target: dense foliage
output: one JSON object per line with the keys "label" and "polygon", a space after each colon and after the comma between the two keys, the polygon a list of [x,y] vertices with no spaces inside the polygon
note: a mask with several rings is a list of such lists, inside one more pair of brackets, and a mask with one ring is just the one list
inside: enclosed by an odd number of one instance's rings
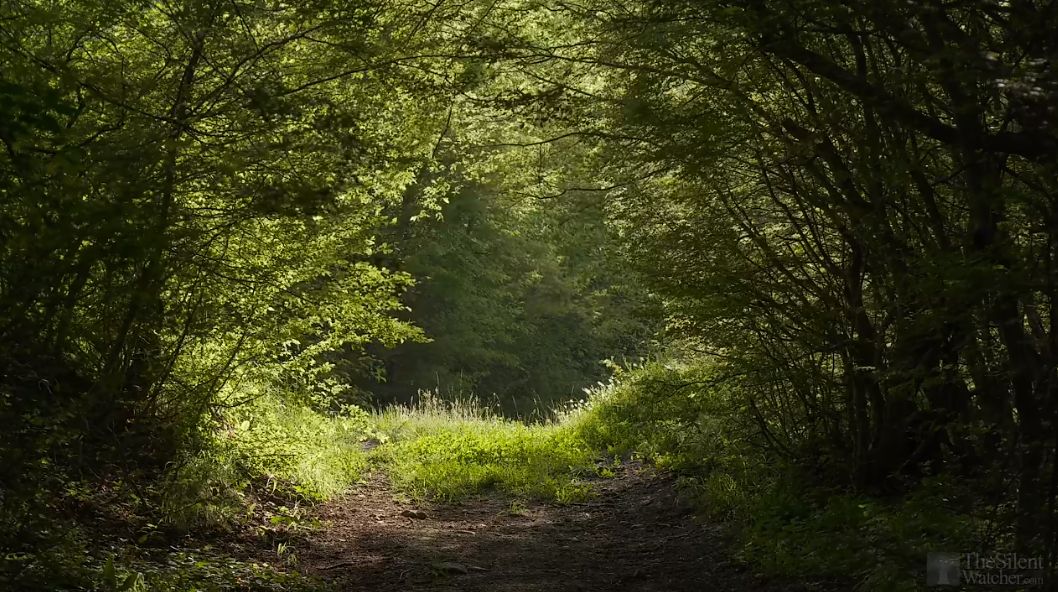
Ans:
{"label": "dense foliage", "polygon": [[981,495],[1017,500],[1017,542],[1027,547],[1054,540],[1053,501],[1056,488],[1054,433],[1056,402],[1055,315],[1055,161],[1053,49],[1047,33],[1055,24],[1054,10],[1034,3],[773,2],[649,2],[582,4],[559,10],[570,25],[549,39],[513,38],[510,53],[533,73],[544,71],[575,113],[565,135],[577,134],[595,146],[609,211],[633,255],[667,300],[669,331],[722,369],[718,382],[738,387],[731,401],[750,438],[777,458],[809,467],[825,481],[876,493],[904,493],[925,475],[951,471],[982,485]]}
{"label": "dense foliage", "polygon": [[623,104],[608,131],[631,139],[641,160],[666,170],[617,200],[643,256],[651,256],[658,283],[670,297],[673,327],[717,357],[739,386],[738,406],[770,453],[814,467],[826,480],[872,491],[902,491],[924,475],[950,471],[983,484],[988,494],[1017,499],[1017,541],[1026,547],[1054,541],[1054,520],[1039,518],[1053,510],[1056,394],[1055,269],[1054,84],[1046,31],[1054,26],[1054,12],[1033,3],[962,3],[954,4],[763,2],[705,5],[678,2],[643,6],[606,20],[609,33],[594,59],[605,61]]}
{"label": "dense foliage", "polygon": [[3,195],[3,363],[6,454],[29,453],[2,463],[10,476],[22,475],[45,454],[80,463],[102,450],[168,455],[181,445],[223,388],[255,374],[321,389],[320,353],[373,341],[396,342],[415,332],[391,317],[404,276],[367,263],[364,257],[383,247],[374,240],[385,200],[394,199],[424,147],[418,130],[429,125],[429,109],[419,122],[381,69],[334,76],[336,67],[352,58],[334,44],[351,42],[366,59],[385,60],[388,49],[373,38],[383,18],[371,8],[216,3],[181,6],[106,3],[71,6],[29,2],[4,6],[5,113]]}
{"label": "dense foliage", "polygon": [[[675,469],[747,527],[750,548],[859,523],[874,536],[847,558],[850,567],[913,535],[915,553],[937,541],[1056,554],[1058,550],[1058,142],[1057,7],[1040,1],[744,0],[472,0],[456,3],[409,0],[211,0],[197,2],[18,0],[0,5],[0,527],[0,546],[18,553],[43,548],[56,513],[81,490],[107,483],[189,527],[220,506],[202,501],[214,494],[233,502],[262,475],[306,499],[332,494],[354,482],[366,465],[358,440],[393,438],[377,456],[409,490],[453,495],[487,485],[575,500],[593,448],[638,452]],[[474,395],[522,418],[562,405],[629,359],[648,354],[662,358],[602,388],[561,427],[470,419],[407,438],[350,404],[411,401],[428,389],[448,398]],[[951,529],[936,533],[914,517],[933,510]],[[775,569],[803,569],[774,546]],[[752,470],[783,476],[753,483]],[[963,503],[961,527],[948,499]],[[182,519],[172,507],[198,508]]]}
{"label": "dense foliage", "polygon": [[410,343],[373,353],[376,380],[361,383],[377,402],[407,401],[421,391],[431,391],[450,399],[473,395],[514,417],[538,417],[582,394],[582,389],[606,378],[609,371],[602,361],[636,359],[648,352],[657,324],[650,295],[620,268],[622,262],[610,258],[618,246],[596,207],[586,202],[541,203],[469,186],[442,206],[442,220],[423,221],[395,250],[399,268],[418,280],[403,300],[412,310],[403,317],[422,328],[431,341]]}

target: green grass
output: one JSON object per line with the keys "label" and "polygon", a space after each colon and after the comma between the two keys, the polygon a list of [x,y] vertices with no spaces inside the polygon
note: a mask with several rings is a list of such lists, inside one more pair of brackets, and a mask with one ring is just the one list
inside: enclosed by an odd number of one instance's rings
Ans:
{"label": "green grass", "polygon": [[[831,489],[747,446],[732,392],[716,385],[708,368],[667,367],[655,363],[627,372],[591,393],[587,402],[556,414],[554,420],[530,424],[504,419],[471,400],[444,402],[425,394],[415,405],[396,406],[371,414],[355,408],[327,415],[258,387],[241,391],[209,434],[207,445],[168,475],[158,507],[164,522],[181,531],[261,521],[253,506],[263,489],[296,502],[326,500],[352,487],[370,471],[382,471],[397,492],[415,498],[450,500],[492,490],[514,498],[572,502],[591,496],[593,480],[608,472],[597,463],[602,454],[635,454],[678,473],[682,486],[701,502],[702,510],[737,527],[741,535],[741,555],[763,573],[796,580],[836,577],[858,583],[860,591],[895,592],[918,589],[924,553],[940,549],[976,549],[981,531],[988,527],[973,500],[973,493],[941,478],[926,481],[909,496],[885,501]],[[130,544],[107,566],[107,555],[93,554],[62,571],[109,583],[99,589],[119,589],[127,581],[139,582],[137,590],[311,589],[315,584],[284,570],[192,548],[177,560],[160,563]],[[259,529],[290,519],[280,507]],[[44,575],[56,561],[27,556],[19,561],[40,561]],[[380,443],[373,451],[365,452],[365,439]]]}
{"label": "green grass", "polygon": [[[597,450],[582,437],[580,429],[565,417],[555,421],[528,424],[499,417],[472,399],[446,403],[425,393],[415,405],[393,406],[372,415],[355,408],[331,416],[288,401],[276,393],[245,388],[232,399],[244,402],[228,409],[209,438],[209,445],[171,474],[162,503],[168,521],[184,530],[240,521],[252,499],[245,491],[265,489],[309,502],[327,500],[357,484],[370,470],[384,473],[396,491],[411,497],[450,500],[492,489],[514,497],[572,503],[591,495],[590,481],[599,474],[596,467]],[[375,440],[381,445],[366,453],[365,440]]]}
{"label": "green grass", "polygon": [[571,426],[560,422],[526,424],[494,416],[472,401],[444,403],[426,396],[418,405],[388,408],[376,417],[377,432],[388,442],[376,451],[376,460],[397,489],[414,497],[428,497],[450,500],[486,490],[494,489],[514,496],[568,502],[580,500],[590,495],[591,486],[585,479],[594,475],[596,454]]}
{"label": "green grass", "polygon": [[[334,414],[320,413],[258,386],[240,391],[208,436],[207,445],[169,473],[157,511],[169,528],[188,532],[260,521],[260,494],[268,493],[297,502],[326,500],[354,486],[370,471],[382,471],[397,492],[412,498],[450,500],[490,491],[520,499],[579,502],[592,494],[591,482],[607,471],[597,462],[601,456],[634,454],[675,471],[682,485],[712,517],[729,521],[741,535],[740,555],[758,571],[796,581],[835,577],[858,583],[859,590],[898,592],[917,589],[926,551],[976,549],[985,521],[973,513],[972,493],[940,478],[925,482],[912,495],[896,500],[881,500],[828,489],[746,444],[745,424],[738,421],[733,391],[715,386],[709,368],[677,368],[652,365],[626,372],[590,394],[587,402],[558,413],[553,421],[528,424],[504,419],[473,401],[442,402],[427,394],[415,405],[391,407],[373,414],[353,408]],[[58,558],[26,556],[18,560],[40,562],[40,574],[56,573],[46,566],[73,561],[61,571],[75,575],[70,581],[94,581],[101,590],[121,590],[128,580],[137,586],[123,590],[218,590],[242,586],[249,590],[312,590],[315,584],[283,568],[279,569],[201,549],[190,549],[163,562],[142,552],[140,544],[117,545],[108,566],[107,554],[89,553],[87,542]],[[253,528],[279,534],[276,523],[291,520],[287,506],[273,507],[266,522]],[[149,543],[158,526],[149,523],[143,539]],[[296,550],[276,548],[287,559],[296,558]],[[380,444],[365,452],[366,439]]]}
{"label": "green grass", "polygon": [[292,486],[295,492],[311,500],[327,499],[347,489],[359,480],[368,465],[360,443],[370,431],[371,419],[367,413],[356,407],[345,408],[341,413],[325,415],[301,404],[286,401],[274,395],[261,395],[251,391],[248,396],[255,397],[249,403],[236,407],[226,416],[224,428],[215,434],[215,446],[222,456],[229,456],[252,474],[262,476],[273,482]]}
{"label": "green grass", "polygon": [[[597,463],[602,454],[635,454],[677,473],[684,488],[700,501],[703,511],[736,526],[741,535],[741,556],[763,573],[798,580],[834,577],[858,584],[861,591],[896,592],[917,589],[924,554],[930,550],[980,548],[975,541],[986,524],[971,512],[973,494],[939,478],[926,482],[908,497],[884,500],[824,488],[794,467],[782,465],[746,444],[745,423],[737,421],[734,392],[716,385],[708,368],[669,367],[653,364],[627,372],[591,393],[587,402],[558,413],[552,421],[528,424],[499,417],[473,400],[445,402],[424,394],[415,405],[395,406],[372,414],[353,408],[339,414],[323,414],[263,390],[244,390],[210,435],[209,445],[172,475],[161,506],[169,522],[187,528],[238,522],[253,514],[247,508],[262,486],[296,500],[325,500],[353,486],[372,470],[384,473],[396,491],[413,498],[451,500],[491,490],[518,499],[537,499],[567,503],[590,497],[594,480],[607,472]],[[187,564],[159,565],[134,556],[120,558],[120,575],[139,574],[152,589],[167,590],[209,578],[216,569],[254,583],[251,589],[266,590],[312,584],[274,569],[208,554]],[[366,453],[364,440],[377,440],[378,446]]]}
{"label": "green grass", "polygon": [[345,409],[341,414],[324,414],[263,389],[249,386],[230,398],[237,404],[225,410],[206,437],[204,446],[175,466],[166,476],[159,503],[167,524],[184,531],[205,527],[221,527],[240,520],[248,511],[253,498],[246,493],[267,493],[309,502],[326,500],[348,489],[362,477],[369,464],[360,443],[370,431],[371,417],[358,408]]}
{"label": "green grass", "polygon": [[[209,437],[208,446],[171,473],[161,504],[169,522],[184,530],[239,521],[251,499],[243,492],[265,489],[309,502],[326,500],[354,486],[369,471],[382,471],[396,490],[410,497],[449,500],[492,489],[516,497],[568,502],[585,499],[591,492],[590,480],[597,476],[595,450],[571,422],[562,420],[528,424],[499,417],[473,400],[443,402],[425,393],[415,405],[391,407],[372,415],[355,408],[331,416],[288,401],[276,393],[247,387],[231,398],[242,403],[228,408]],[[377,440],[381,445],[371,452],[365,452],[365,440]]]}
{"label": "green grass", "polygon": [[926,480],[908,494],[894,499],[882,499],[826,487],[799,468],[784,463],[747,444],[752,439],[738,416],[734,386],[718,386],[709,367],[670,367],[654,363],[631,371],[594,391],[587,402],[565,420],[590,447],[609,450],[614,454],[636,453],[677,473],[682,486],[697,500],[702,511],[735,527],[741,536],[740,556],[758,570],[775,577],[809,581],[828,577],[870,592],[901,592],[920,589],[924,581],[924,562],[927,551],[986,549],[983,533],[996,524],[990,508],[984,507],[966,485],[941,476]]}
{"label": "green grass", "polygon": [[[99,590],[105,592],[168,592],[250,590],[263,592],[324,590],[320,583],[297,574],[296,551],[287,540],[294,529],[315,527],[303,519],[302,504],[329,499],[355,485],[369,468],[369,460],[360,443],[372,433],[373,417],[357,407],[332,414],[318,412],[294,399],[262,386],[248,385],[231,394],[202,439],[202,446],[171,465],[160,481],[139,484],[116,482],[101,490],[71,483],[65,497],[70,506],[107,508],[123,516],[135,533],[132,539],[119,538],[76,524],[54,525],[51,545],[42,545],[43,552],[8,554],[0,564],[0,589],[8,574],[17,574],[20,590]],[[208,545],[183,548],[184,534],[197,534],[200,540],[227,536],[237,529],[258,533],[276,554],[280,566],[228,554]]]}

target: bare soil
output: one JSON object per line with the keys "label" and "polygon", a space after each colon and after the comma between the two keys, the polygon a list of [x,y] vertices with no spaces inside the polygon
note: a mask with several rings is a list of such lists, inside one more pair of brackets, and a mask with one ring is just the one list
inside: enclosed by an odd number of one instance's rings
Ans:
{"label": "bare soil", "polygon": [[671,478],[650,468],[629,463],[614,478],[597,481],[598,495],[587,503],[568,505],[513,502],[500,495],[483,495],[448,504],[418,504],[399,500],[380,478],[319,509],[319,516],[327,526],[301,542],[298,554],[302,570],[334,583],[342,591],[446,591],[487,592],[640,591],[644,592],[713,591],[793,592],[820,587],[763,579],[732,558],[731,541],[722,527],[696,518],[690,504],[678,495]]}

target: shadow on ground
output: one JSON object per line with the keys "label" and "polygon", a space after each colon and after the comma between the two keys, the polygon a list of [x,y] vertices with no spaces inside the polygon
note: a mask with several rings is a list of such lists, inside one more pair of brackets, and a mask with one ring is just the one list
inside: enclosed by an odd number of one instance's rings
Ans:
{"label": "shadow on ground", "polygon": [[481,496],[450,504],[426,506],[400,503],[381,480],[371,483],[322,508],[320,516],[329,526],[299,546],[300,563],[305,571],[336,584],[339,590],[380,592],[412,590],[488,592],[640,591],[782,591],[809,590],[805,586],[760,579],[731,558],[730,541],[719,527],[696,520],[689,505],[676,495],[672,481],[648,468],[628,464],[615,478],[598,481],[599,495],[588,503],[566,506],[545,504],[515,505],[499,496]]}

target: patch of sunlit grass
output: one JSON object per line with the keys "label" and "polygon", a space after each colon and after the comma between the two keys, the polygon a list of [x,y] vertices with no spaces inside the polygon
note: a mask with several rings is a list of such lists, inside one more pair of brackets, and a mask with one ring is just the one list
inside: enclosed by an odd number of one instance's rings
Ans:
{"label": "patch of sunlit grass", "polygon": [[566,425],[557,423],[527,424],[498,417],[471,400],[444,402],[426,396],[418,405],[390,408],[380,413],[377,419],[378,433],[389,442],[376,452],[376,458],[384,467],[394,486],[414,496],[452,499],[488,489],[496,489],[513,495],[566,502],[584,499],[592,489],[584,479],[594,475],[595,452]]}

